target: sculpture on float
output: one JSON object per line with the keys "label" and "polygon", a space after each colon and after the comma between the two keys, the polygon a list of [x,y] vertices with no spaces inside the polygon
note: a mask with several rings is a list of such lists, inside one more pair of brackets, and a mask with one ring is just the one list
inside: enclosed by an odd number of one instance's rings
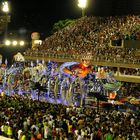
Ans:
{"label": "sculpture on float", "polygon": [[36,83],[40,83],[42,86],[46,80],[44,76],[47,74],[46,71],[46,69],[43,64],[39,63],[35,66],[27,67],[23,70],[22,75],[23,73],[23,85],[27,91],[28,88],[28,90],[34,87]]}
{"label": "sculpture on float", "polygon": [[[101,80],[102,83],[105,90],[112,91],[118,91],[122,85],[121,82],[120,82],[116,80],[112,71],[105,71],[105,68],[103,67],[101,67],[98,71],[96,75],[96,78]],[[105,81],[107,82],[102,82]]]}
{"label": "sculpture on float", "polygon": [[92,54],[91,53],[87,53],[87,54],[82,56],[81,61],[82,62],[67,62],[62,65],[60,69],[61,71],[62,72],[69,75],[73,75],[83,78],[89,73],[93,72],[95,70],[91,67],[90,62],[92,58]]}
{"label": "sculpture on float", "polygon": [[92,58],[92,54],[90,53],[86,53],[86,54],[81,56],[81,61],[79,62],[67,62],[61,65],[60,68],[60,73],[64,74],[64,75],[70,79],[68,92],[67,93],[65,96],[65,98],[69,105],[70,104],[77,104],[76,100],[79,100],[79,105],[82,106],[84,98],[85,98],[85,92],[84,94],[85,89],[84,85],[85,81],[84,79],[89,75],[87,74],[91,74],[94,75],[95,74],[95,70],[94,69],[91,65],[90,63]]}
{"label": "sculpture on float", "polygon": [[19,52],[15,55],[14,55],[13,59],[14,57],[14,61],[20,62],[24,62],[25,60],[24,56]]}

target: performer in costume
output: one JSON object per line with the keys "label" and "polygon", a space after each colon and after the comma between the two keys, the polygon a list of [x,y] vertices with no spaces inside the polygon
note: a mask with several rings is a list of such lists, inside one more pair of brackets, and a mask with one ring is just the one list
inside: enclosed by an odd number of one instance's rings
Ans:
{"label": "performer in costume", "polygon": [[90,53],[88,53],[88,54],[83,56],[81,60],[81,63],[74,64],[67,67],[65,67],[63,68],[63,72],[68,74],[73,75],[84,78],[88,73],[91,73],[95,70],[91,67],[90,62],[92,57]]}

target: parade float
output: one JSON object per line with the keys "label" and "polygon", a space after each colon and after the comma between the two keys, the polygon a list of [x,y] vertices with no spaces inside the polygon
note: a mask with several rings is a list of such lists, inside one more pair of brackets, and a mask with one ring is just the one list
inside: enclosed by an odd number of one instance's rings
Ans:
{"label": "parade float", "polygon": [[81,57],[81,62],[68,62],[58,65],[58,63],[50,61],[46,62],[37,60],[36,62],[28,62],[29,64],[27,67],[25,64],[25,60],[22,54],[18,52],[14,57],[14,63],[9,68],[1,65],[0,72],[1,86],[1,90],[10,95],[17,94],[25,96],[29,96],[30,98],[35,99],[42,100],[54,103],[60,103],[68,105],[75,105],[82,106],[90,93],[91,95],[90,97],[98,98],[97,96],[109,98],[111,94],[115,93],[114,100],[117,93],[121,86],[120,82],[116,81],[111,71],[106,71],[104,67],[100,67],[96,71],[93,65],[92,67],[90,63],[93,54],[88,53]]}

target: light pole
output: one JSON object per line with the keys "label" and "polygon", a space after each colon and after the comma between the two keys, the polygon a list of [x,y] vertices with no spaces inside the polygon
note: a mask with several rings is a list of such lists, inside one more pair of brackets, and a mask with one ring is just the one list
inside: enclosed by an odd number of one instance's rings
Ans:
{"label": "light pole", "polygon": [[78,7],[82,9],[82,16],[85,16],[85,9],[87,5],[87,0],[78,0]]}
{"label": "light pole", "polygon": [[5,32],[4,37],[7,38],[8,24],[9,21],[10,23],[10,17],[8,16],[9,10],[9,2],[8,1],[4,1],[3,3],[2,1],[2,11],[5,13],[6,19]]}

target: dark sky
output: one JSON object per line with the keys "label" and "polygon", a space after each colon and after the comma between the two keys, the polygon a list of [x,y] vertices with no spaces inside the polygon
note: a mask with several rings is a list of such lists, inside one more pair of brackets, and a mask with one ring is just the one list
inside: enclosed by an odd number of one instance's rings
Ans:
{"label": "dark sky", "polygon": [[[81,10],[77,5],[77,0],[11,0],[11,22],[9,26],[10,29],[14,28],[16,29],[25,28],[34,31],[48,32],[49,31],[52,29],[52,25],[59,20],[64,19],[71,18],[69,19],[79,18],[81,15]],[[91,6],[90,7],[92,0],[89,0],[89,9]],[[88,8],[87,13],[89,10]]]}

